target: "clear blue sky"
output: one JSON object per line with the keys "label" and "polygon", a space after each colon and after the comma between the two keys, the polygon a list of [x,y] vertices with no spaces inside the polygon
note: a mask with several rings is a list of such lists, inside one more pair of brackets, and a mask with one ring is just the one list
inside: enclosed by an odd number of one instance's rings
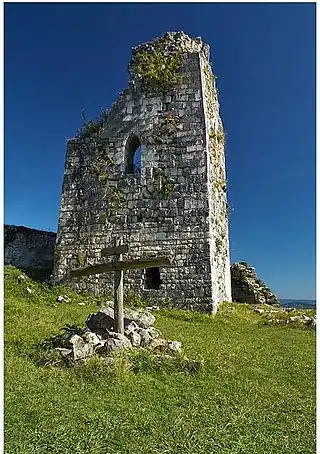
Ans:
{"label": "clear blue sky", "polygon": [[182,30],[194,37],[201,36],[210,45],[214,71],[217,75],[222,115],[227,134],[227,172],[229,183],[229,200],[234,209],[230,220],[231,253],[232,261],[248,261],[280,298],[315,298],[315,4],[249,4],[233,3],[211,4],[107,4],[23,4],[5,3],[5,223],[56,231],[64,167],[66,137],[72,137],[81,123],[82,108],[91,116],[98,115],[102,106],[109,107],[119,93],[127,84],[127,67],[132,47],[160,36],[167,31]]}

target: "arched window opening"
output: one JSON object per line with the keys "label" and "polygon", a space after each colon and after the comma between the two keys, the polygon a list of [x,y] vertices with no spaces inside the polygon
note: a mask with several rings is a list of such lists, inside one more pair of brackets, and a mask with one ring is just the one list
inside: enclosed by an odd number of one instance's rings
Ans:
{"label": "arched window opening", "polygon": [[126,173],[129,174],[140,174],[141,170],[141,152],[142,152],[140,140],[136,135],[130,137],[127,143],[126,150]]}
{"label": "arched window opening", "polygon": [[134,171],[136,173],[140,173],[141,171],[141,157],[142,149],[141,144],[137,149],[135,153],[134,154],[134,163],[133,161]]}

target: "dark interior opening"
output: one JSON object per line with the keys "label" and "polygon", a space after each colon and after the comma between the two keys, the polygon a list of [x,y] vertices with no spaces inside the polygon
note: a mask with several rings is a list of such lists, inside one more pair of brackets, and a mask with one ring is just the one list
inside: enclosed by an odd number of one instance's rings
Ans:
{"label": "dark interior opening", "polygon": [[140,173],[141,169],[141,144],[139,139],[137,136],[133,135],[128,140],[126,147],[126,168],[125,170],[127,174],[129,174]]}
{"label": "dark interior opening", "polygon": [[146,269],[146,288],[149,289],[154,289],[159,290],[160,286],[160,285],[162,282],[160,278],[160,272],[158,267],[154,267],[152,268]]}

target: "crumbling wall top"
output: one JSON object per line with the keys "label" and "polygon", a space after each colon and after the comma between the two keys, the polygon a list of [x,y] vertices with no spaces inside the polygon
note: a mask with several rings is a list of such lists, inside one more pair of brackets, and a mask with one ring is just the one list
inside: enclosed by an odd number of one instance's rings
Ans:
{"label": "crumbling wall top", "polygon": [[141,87],[150,89],[161,88],[162,92],[177,84],[179,76],[177,77],[182,66],[183,58],[187,53],[201,53],[204,58],[209,61],[210,53],[210,47],[202,41],[201,37],[192,38],[183,32],[180,31],[176,32],[167,32],[161,37],[149,42],[133,47],[131,59],[128,67],[129,77],[129,84],[134,87]]}
{"label": "crumbling wall top", "polygon": [[199,52],[203,51],[209,59],[209,53],[210,47],[202,41],[201,37],[192,38],[188,35],[181,31],[175,32],[167,32],[160,38],[156,38],[155,40],[141,44],[141,45],[133,47],[132,57],[134,58],[137,52],[149,50],[150,52],[154,51],[158,44],[160,43],[165,53],[169,54],[170,53],[178,51],[183,52]]}

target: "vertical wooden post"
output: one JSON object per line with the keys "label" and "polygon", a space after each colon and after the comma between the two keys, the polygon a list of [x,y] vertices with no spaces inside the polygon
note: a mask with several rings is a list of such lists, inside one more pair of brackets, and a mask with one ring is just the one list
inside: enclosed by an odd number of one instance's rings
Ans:
{"label": "vertical wooden post", "polygon": [[[114,311],[115,325],[114,327],[115,331],[121,334],[124,334],[124,326],[123,303],[123,270],[119,271],[115,271],[114,278]],[[116,262],[122,261],[122,254],[116,254]],[[122,242],[120,238],[115,241],[115,246],[120,246]]]}

